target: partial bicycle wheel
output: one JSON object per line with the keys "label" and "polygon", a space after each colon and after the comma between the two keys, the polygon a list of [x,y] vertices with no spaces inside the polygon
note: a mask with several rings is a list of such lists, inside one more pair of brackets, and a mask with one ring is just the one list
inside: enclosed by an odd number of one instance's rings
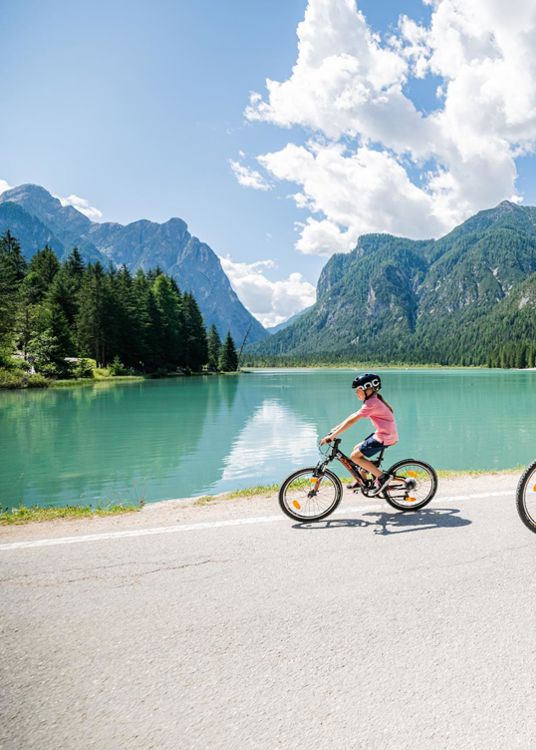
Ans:
{"label": "partial bicycle wheel", "polygon": [[402,511],[408,511],[421,509],[431,501],[437,490],[438,481],[436,471],[428,464],[419,460],[407,459],[395,464],[388,469],[388,474],[392,474],[396,477],[389,484],[382,494],[391,506]]}
{"label": "partial bicycle wheel", "polygon": [[326,469],[320,476],[315,468],[311,467],[298,470],[285,479],[279,491],[279,501],[281,508],[286,515],[298,521],[307,521],[320,520],[333,512],[341,500],[343,492],[342,485],[337,475]]}
{"label": "partial bicycle wheel", "polygon": [[516,503],[518,512],[521,519],[527,528],[536,534],[536,460],[524,471],[519,480],[516,492]]}

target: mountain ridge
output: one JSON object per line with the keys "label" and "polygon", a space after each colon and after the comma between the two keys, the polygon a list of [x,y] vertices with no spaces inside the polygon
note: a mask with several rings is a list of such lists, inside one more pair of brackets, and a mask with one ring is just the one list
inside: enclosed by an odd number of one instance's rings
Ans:
{"label": "mountain ridge", "polygon": [[[8,229],[19,239],[25,257],[29,258],[39,249],[48,243],[63,259],[75,245],[87,262],[111,263],[117,266],[126,265],[133,273],[139,268],[146,270],[159,266],[176,280],[181,290],[192,292],[197,300],[207,326],[215,324],[223,337],[229,329],[238,345],[247,335],[250,342],[258,341],[269,335],[260,323],[244,306],[232,288],[218,257],[211,248],[189,232],[185,221],[175,216],[162,223],[140,219],[125,225],[115,222],[94,222],[71,206],[66,206],[40,185],[24,184],[0,193],[0,233]],[[25,214],[15,212],[10,206],[18,206]]]}
{"label": "mountain ridge", "polygon": [[317,286],[317,302],[306,314],[264,342],[249,348],[250,357],[313,358],[321,359],[452,364],[484,364],[492,350],[497,347],[496,328],[502,337],[521,342],[536,338],[536,314],[529,305],[522,319],[516,315],[508,331],[499,322],[512,294],[534,276],[534,289],[536,283],[536,209],[504,201],[497,206],[478,213],[439,239],[416,241],[385,234],[363,235],[350,253],[333,255],[323,268]]}

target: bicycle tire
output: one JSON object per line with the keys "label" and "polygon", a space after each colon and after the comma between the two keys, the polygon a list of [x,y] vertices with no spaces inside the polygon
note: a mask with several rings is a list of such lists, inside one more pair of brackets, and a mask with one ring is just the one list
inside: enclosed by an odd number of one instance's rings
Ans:
{"label": "bicycle tire", "polygon": [[397,496],[396,487],[388,487],[384,490],[382,494],[384,498],[392,507],[403,512],[415,511],[423,508],[431,501],[437,492],[438,480],[437,475],[433,467],[425,462],[414,459],[404,459],[391,466],[386,472],[390,474],[395,474],[401,470],[403,466],[420,467],[429,474],[430,488],[423,499],[412,501],[410,505],[406,499],[402,503]]}
{"label": "bicycle tire", "polygon": [[536,518],[533,518],[527,507],[526,500],[526,491],[529,480],[536,470],[536,461],[533,461],[525,470],[519,479],[516,491],[516,507],[521,520],[528,529],[534,533],[536,533]]}
{"label": "bicycle tire", "polygon": [[[297,505],[292,505],[292,499],[287,497],[287,490],[292,482],[301,476],[305,479],[309,475],[309,483],[317,471],[315,467],[310,467],[297,470],[287,477],[283,482],[279,490],[278,497],[280,506],[283,512],[289,517],[300,522],[321,520],[331,514],[339,504],[342,498],[343,492],[341,481],[335,473],[326,469],[322,473],[322,479],[327,479],[331,482],[334,489],[334,497],[327,508],[316,512],[313,511],[309,513],[301,512],[301,504],[296,499]],[[308,502],[311,498],[306,497],[305,501],[309,507],[313,504]]]}

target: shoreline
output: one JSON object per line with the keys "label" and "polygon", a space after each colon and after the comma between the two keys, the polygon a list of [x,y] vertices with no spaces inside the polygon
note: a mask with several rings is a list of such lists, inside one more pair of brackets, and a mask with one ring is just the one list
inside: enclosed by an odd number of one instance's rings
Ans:
{"label": "shoreline", "polygon": [[451,365],[429,364],[392,364],[358,363],[301,365],[245,366],[234,372],[208,372],[174,373],[159,377],[154,377],[150,375],[122,375],[93,378],[81,378],[49,380],[38,386],[21,385],[13,386],[0,386],[0,392],[7,391],[27,391],[95,385],[103,383],[110,384],[164,380],[170,380],[189,377],[237,376],[243,374],[254,374],[258,372],[279,371],[346,370],[367,369],[410,371],[415,370],[451,370],[517,372],[536,372],[536,367],[528,368],[490,368],[485,365]]}
{"label": "shoreline", "polygon": [[[206,509],[236,505],[251,506],[270,499],[277,502],[278,483],[226,491],[212,495],[205,494],[191,497],[162,499],[151,502],[137,502],[127,501],[112,505],[98,505],[94,507],[73,504],[64,506],[18,506],[0,513],[0,532],[4,533],[8,529],[62,525],[83,521],[91,524],[102,519],[131,518],[164,513],[175,510],[187,510],[197,512]],[[511,468],[491,470],[437,470],[440,490],[442,485],[470,483],[474,484],[493,485],[499,482],[515,480],[523,472],[523,465]],[[343,486],[351,479],[346,476],[340,476]],[[13,520],[7,519],[13,513]],[[355,497],[363,499],[359,494]],[[349,492],[345,491],[346,498]]]}
{"label": "shoreline", "polygon": [[0,386],[0,392],[7,391],[43,391],[49,389],[96,385],[103,384],[118,384],[132,382],[139,382],[169,380],[184,378],[205,376],[209,377],[218,376],[233,376],[240,375],[242,371],[234,372],[202,372],[180,373],[171,373],[167,375],[156,377],[149,375],[122,375],[92,378],[83,378],[61,379],[55,380],[51,379],[38,386],[30,386],[26,384],[14,386]]}

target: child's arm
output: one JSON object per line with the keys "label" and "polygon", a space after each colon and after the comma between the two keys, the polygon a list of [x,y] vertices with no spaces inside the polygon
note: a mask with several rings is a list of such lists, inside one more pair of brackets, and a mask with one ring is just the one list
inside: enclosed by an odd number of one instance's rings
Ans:
{"label": "child's arm", "polygon": [[340,434],[346,430],[358,421],[358,420],[363,418],[359,411],[350,415],[342,422],[331,430],[329,434],[323,438],[320,442],[321,445],[331,442],[334,439]]}

